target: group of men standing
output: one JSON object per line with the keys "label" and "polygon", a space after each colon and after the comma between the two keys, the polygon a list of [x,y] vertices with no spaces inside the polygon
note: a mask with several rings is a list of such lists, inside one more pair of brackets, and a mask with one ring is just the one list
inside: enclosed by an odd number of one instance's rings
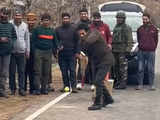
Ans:
{"label": "group of men standing", "polygon": [[[133,44],[132,31],[130,27],[125,23],[126,17],[125,13],[121,11],[116,14],[117,23],[113,31],[113,35],[112,36],[108,25],[102,22],[100,13],[98,12],[93,13],[93,20],[89,20],[87,8],[80,10],[80,22],[71,25],[71,17],[69,13],[62,13],[62,24],[54,30],[50,25],[51,21],[51,16],[47,13],[45,13],[41,16],[40,23],[37,27],[34,26],[36,19],[35,14],[28,14],[28,25],[22,21],[22,14],[19,10],[14,13],[14,18],[10,23],[8,20],[8,11],[5,7],[0,10],[0,97],[6,97],[7,95],[5,91],[5,83],[9,72],[9,80],[11,93],[13,96],[16,92],[16,84],[15,80],[16,66],[17,66],[18,75],[19,95],[25,96],[27,88],[26,86],[27,74],[29,75],[30,85],[30,94],[40,95],[41,94],[48,94],[48,90],[50,82],[52,57],[52,53],[56,57],[58,57],[58,61],[62,75],[63,82],[64,86],[61,91],[64,92],[67,86],[74,94],[78,92],[76,88],[77,81],[76,80],[76,60],[81,60],[80,51],[83,51],[88,57],[88,64],[86,72],[86,79],[89,79],[96,87],[96,97],[93,105],[87,108],[90,110],[97,110],[105,106],[114,102],[112,97],[104,85],[103,81],[107,73],[111,72],[111,68],[115,78],[115,89],[125,89],[127,84],[128,66],[126,55],[130,54]],[[138,29],[137,33],[139,46],[139,51],[138,55],[139,59],[139,85],[137,89],[141,89],[143,84],[144,65],[147,65],[150,84],[151,88],[153,88],[154,72],[155,52],[158,41],[158,33],[156,27],[153,26],[150,21],[150,16],[147,14],[143,14],[143,20],[144,24]],[[80,71],[77,79],[81,80],[83,78]],[[101,99],[103,96],[103,103],[101,103]],[[26,64],[26,59],[27,61],[27,67]]]}

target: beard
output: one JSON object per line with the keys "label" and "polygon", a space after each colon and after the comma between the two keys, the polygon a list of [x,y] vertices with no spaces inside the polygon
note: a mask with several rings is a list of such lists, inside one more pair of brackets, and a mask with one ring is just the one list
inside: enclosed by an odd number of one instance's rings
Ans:
{"label": "beard", "polygon": [[95,26],[100,26],[101,22],[102,21],[95,21],[93,22]]}
{"label": "beard", "polygon": [[70,26],[70,23],[63,23],[63,27],[65,27],[65,28]]}
{"label": "beard", "polygon": [[8,22],[8,18],[6,17],[1,17],[0,20],[1,23],[7,23]]}

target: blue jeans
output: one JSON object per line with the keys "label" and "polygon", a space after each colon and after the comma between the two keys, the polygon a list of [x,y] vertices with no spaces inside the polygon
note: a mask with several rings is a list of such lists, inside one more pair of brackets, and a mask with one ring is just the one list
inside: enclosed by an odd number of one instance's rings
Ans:
{"label": "blue jeans", "polygon": [[9,70],[10,56],[11,55],[7,55],[5,56],[0,56],[0,93],[3,92],[5,92],[5,88],[6,82],[8,76]]}
{"label": "blue jeans", "polygon": [[145,71],[148,76],[149,84],[150,85],[154,85],[155,71],[155,52],[153,51],[154,52],[142,51],[140,50],[138,53],[138,62],[139,60],[138,65],[138,83],[139,85],[143,85],[144,73]]}
{"label": "blue jeans", "polygon": [[19,91],[22,90],[24,90],[25,82],[25,73],[24,75],[25,67],[25,54],[23,53],[13,53],[12,52],[10,61],[9,76],[9,84],[11,91],[15,91],[17,89],[16,84],[16,69],[17,67],[18,77],[18,81]]}

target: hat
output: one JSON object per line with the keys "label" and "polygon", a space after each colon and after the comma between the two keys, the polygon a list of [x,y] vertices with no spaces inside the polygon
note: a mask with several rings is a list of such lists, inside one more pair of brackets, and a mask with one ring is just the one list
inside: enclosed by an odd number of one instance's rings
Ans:
{"label": "hat", "polygon": [[93,17],[101,18],[101,16],[99,12],[94,12],[93,15]]}

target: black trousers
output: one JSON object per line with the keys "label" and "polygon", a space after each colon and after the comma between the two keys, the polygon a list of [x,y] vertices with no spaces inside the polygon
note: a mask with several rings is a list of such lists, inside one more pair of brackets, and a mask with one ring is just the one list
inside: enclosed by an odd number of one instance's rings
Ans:
{"label": "black trousers", "polygon": [[66,86],[70,87],[70,84],[72,88],[75,88],[76,86],[76,60],[74,55],[75,54],[66,56],[61,54],[60,53],[58,60],[58,64],[59,62],[60,69],[62,73],[62,75],[64,86],[65,88]]}
{"label": "black trousers", "polygon": [[32,52],[30,52],[30,57],[31,58],[27,59],[26,63],[25,72],[25,91],[27,91],[27,84],[28,82],[27,81],[29,80],[29,90],[31,94],[35,88],[34,87],[34,66],[33,68],[34,64],[34,53]]}
{"label": "black trousers", "polygon": [[111,99],[111,96],[108,91],[104,84],[104,80],[107,73],[108,72],[110,71],[110,67],[112,66],[109,65],[103,65],[96,67],[95,65],[95,78],[94,83],[96,87],[96,97],[94,103],[97,104],[101,104],[101,98],[103,97],[104,100]]}

